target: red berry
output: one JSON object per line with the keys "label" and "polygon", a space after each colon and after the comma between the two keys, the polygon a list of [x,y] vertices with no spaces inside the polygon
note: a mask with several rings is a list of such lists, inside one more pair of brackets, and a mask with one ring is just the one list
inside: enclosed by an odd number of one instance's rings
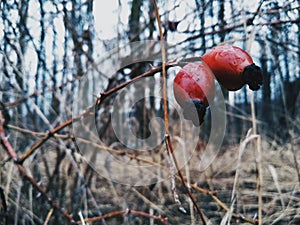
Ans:
{"label": "red berry", "polygon": [[253,63],[253,59],[251,57],[247,52],[240,48],[235,46],[226,45],[222,45],[213,48],[205,53],[201,58],[210,68],[221,85],[228,90],[233,91],[240,89],[243,85],[248,84],[251,90],[258,90],[262,84],[262,76],[260,68]]}
{"label": "red berry", "polygon": [[[183,114],[186,119],[192,120],[195,125],[199,125],[203,122],[203,118],[205,114],[206,109],[209,105],[209,101],[210,103],[213,99],[215,94],[215,88],[214,77],[209,67],[205,64],[198,62],[200,63],[189,63],[182,68],[177,74],[174,80],[174,86],[173,86],[175,98],[178,103],[184,110]],[[196,116],[195,111],[197,114]]]}

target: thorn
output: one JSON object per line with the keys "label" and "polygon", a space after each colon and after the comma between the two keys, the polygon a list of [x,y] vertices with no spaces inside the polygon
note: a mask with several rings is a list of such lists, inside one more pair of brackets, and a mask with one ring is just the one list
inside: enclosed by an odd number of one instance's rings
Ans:
{"label": "thorn", "polygon": [[151,69],[155,69],[155,65],[154,67],[150,62],[149,65]]}
{"label": "thorn", "polygon": [[178,209],[181,213],[186,214],[187,214],[187,212],[181,205]]}
{"label": "thorn", "polygon": [[127,215],[131,213],[131,210],[128,208],[127,207],[124,214]]}
{"label": "thorn", "polygon": [[177,62],[178,58],[179,57],[176,57],[172,59],[167,63],[172,63]]}
{"label": "thorn", "polygon": [[212,195],[215,196],[217,196],[218,192],[217,190],[213,191],[212,190]]}

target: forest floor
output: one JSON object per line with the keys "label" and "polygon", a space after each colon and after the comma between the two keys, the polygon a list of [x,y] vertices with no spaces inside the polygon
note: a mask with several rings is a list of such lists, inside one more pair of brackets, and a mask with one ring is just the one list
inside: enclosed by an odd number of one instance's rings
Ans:
{"label": "forest floor", "polygon": [[[34,157],[35,162],[40,161],[37,165],[40,171],[39,178],[35,177],[40,184],[47,189],[49,194],[57,193],[56,200],[70,211],[75,211],[81,208],[84,215],[91,217],[98,215],[100,211],[104,214],[128,208],[133,210],[161,216],[168,219],[169,224],[201,224],[197,214],[191,204],[180,181],[176,180],[176,190],[183,208],[187,211],[183,213],[174,199],[170,178],[155,185],[140,186],[140,187],[119,184],[101,176],[90,172],[86,169],[84,175],[88,181],[88,186],[93,195],[81,191],[79,187],[83,188],[74,177],[76,173],[72,172],[69,160],[63,156],[61,160],[61,170],[55,172],[55,153],[50,150],[38,157]],[[257,220],[258,214],[257,163],[257,150],[253,144],[241,145],[223,146],[215,161],[202,173],[197,168],[199,161],[198,157],[193,157],[182,171],[188,176],[192,184],[210,191],[214,192],[217,199],[233,211],[225,211],[212,196],[194,190],[192,191],[207,220],[207,224],[249,224],[242,218],[247,218],[253,221]],[[282,146],[262,140],[261,157],[262,179],[261,193],[262,199],[262,224],[300,224],[300,199],[299,176],[295,159],[300,163],[300,147],[299,140],[295,141],[296,145],[286,144]],[[17,176],[16,167],[11,163],[3,163],[7,158],[1,148],[1,186],[5,191],[7,199],[7,211],[9,224],[16,220],[25,224],[45,224],[46,215],[50,208],[47,202],[29,185]],[[165,224],[159,220],[152,219],[147,216],[133,215],[110,217],[104,221],[98,221],[89,224]],[[62,221],[58,212],[56,219],[50,217],[49,224],[58,224]],[[29,164],[24,165],[27,171],[36,176],[34,170],[38,168]],[[47,167],[40,165],[49,163],[50,172],[42,171]],[[59,173],[54,177],[58,180],[53,181],[54,173]],[[80,168],[88,168],[82,163]],[[73,214],[75,218],[80,219],[77,215]]]}

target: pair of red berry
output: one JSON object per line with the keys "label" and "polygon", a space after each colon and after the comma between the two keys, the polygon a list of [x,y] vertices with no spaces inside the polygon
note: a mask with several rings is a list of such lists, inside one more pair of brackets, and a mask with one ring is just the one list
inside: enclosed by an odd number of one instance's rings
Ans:
{"label": "pair of red berry", "polygon": [[250,55],[239,47],[227,45],[222,45],[213,48],[207,52],[200,58],[201,63],[189,63],[183,67],[177,74],[174,80],[174,86],[173,86],[175,98],[176,100],[183,109],[184,118],[193,121],[194,125],[202,124],[206,109],[212,101],[215,95],[215,87],[214,76],[222,87],[230,91],[235,91],[240,89],[246,84],[248,84],[251,90],[258,90],[262,84],[262,74],[260,68],[254,64]]}

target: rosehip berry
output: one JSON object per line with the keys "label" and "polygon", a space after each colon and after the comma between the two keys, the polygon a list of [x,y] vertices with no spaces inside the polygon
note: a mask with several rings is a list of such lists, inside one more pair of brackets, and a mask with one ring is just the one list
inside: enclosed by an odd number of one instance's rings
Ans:
{"label": "rosehip berry", "polygon": [[183,114],[185,119],[191,120],[197,126],[202,124],[206,109],[209,105],[209,101],[210,103],[213,99],[215,94],[215,88],[214,77],[209,67],[205,64],[201,62],[197,63],[189,63],[182,68],[177,74],[174,80],[174,85],[173,87],[175,98],[178,103],[183,109]]}
{"label": "rosehip berry", "polygon": [[214,74],[216,78],[223,87],[231,91],[235,91],[240,89],[243,85],[248,84],[251,90],[258,90],[262,84],[262,75],[260,67],[259,67],[253,63],[253,59],[251,57],[247,52],[240,48],[235,46],[226,45],[222,45],[213,48],[205,53],[201,58],[210,68]]}

